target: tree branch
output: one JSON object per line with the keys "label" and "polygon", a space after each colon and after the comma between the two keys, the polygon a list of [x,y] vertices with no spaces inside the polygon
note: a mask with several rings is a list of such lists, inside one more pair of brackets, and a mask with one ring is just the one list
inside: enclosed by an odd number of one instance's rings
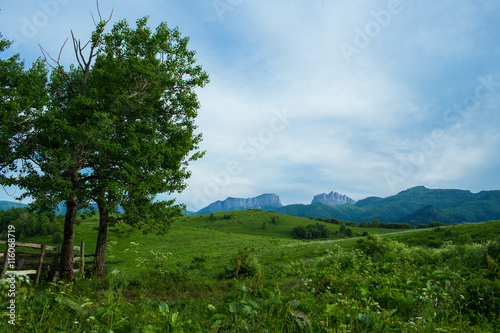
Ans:
{"label": "tree branch", "polygon": [[[59,71],[62,75],[63,79],[64,80],[71,91],[71,92],[74,98],[75,94],[73,86],[70,81],[69,78],[65,72],[62,65],[60,64],[60,60],[63,48],[64,48],[68,39],[66,39],[61,48],[59,52],[57,60],[50,56],[50,55],[39,43],[38,45],[41,51],[44,58],[44,60],[51,69]],[[57,67],[53,66],[48,60],[48,58],[57,65]]]}

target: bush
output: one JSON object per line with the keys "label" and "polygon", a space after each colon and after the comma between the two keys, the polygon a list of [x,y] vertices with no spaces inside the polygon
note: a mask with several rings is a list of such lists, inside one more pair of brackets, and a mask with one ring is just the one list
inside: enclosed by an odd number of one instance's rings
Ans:
{"label": "bush", "polygon": [[367,255],[370,256],[377,254],[383,255],[385,252],[387,246],[386,245],[379,237],[371,234],[368,234],[366,237],[358,240],[355,247],[356,248],[360,250]]}
{"label": "bush", "polygon": [[482,320],[480,316],[484,316],[490,319],[495,319],[500,311],[500,285],[494,281],[479,278],[464,283],[464,285],[458,290],[456,298],[460,300],[461,305],[467,310],[470,311],[469,316],[477,321]]}
{"label": "bush", "polygon": [[326,223],[337,224],[339,225],[342,224],[342,221],[339,220],[335,218],[328,218],[324,220]]}
{"label": "bush", "polygon": [[315,223],[317,224],[312,224],[305,226],[307,227],[301,226],[296,227],[292,231],[292,236],[296,237],[297,238],[307,239],[328,238],[331,233],[329,229],[327,227],[320,223]]}
{"label": "bush", "polygon": [[260,266],[255,256],[251,253],[251,249],[246,247],[244,248],[239,248],[236,254],[231,258],[228,266],[224,268],[224,272],[218,275],[218,279],[228,279],[237,278],[242,276],[249,277],[255,276],[260,270]]}
{"label": "bush", "polygon": [[56,232],[53,236],[53,238],[52,239],[54,243],[59,244],[63,242],[63,237],[61,232]]}

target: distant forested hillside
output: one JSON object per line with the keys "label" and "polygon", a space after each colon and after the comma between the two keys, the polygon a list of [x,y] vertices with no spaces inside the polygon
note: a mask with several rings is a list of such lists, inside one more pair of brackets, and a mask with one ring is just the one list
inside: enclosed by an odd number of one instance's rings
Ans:
{"label": "distant forested hillside", "polygon": [[401,192],[393,196],[384,198],[376,197],[371,197],[358,201],[355,205],[347,204],[336,206],[331,206],[323,204],[299,205],[291,205],[276,209],[279,213],[316,218],[335,218],[345,221],[352,221],[359,222],[375,219],[388,222],[401,222],[416,225],[420,223],[427,224],[434,221],[446,223],[477,222],[500,219],[500,191],[483,191],[475,194],[469,191],[452,189],[429,189],[421,185]]}

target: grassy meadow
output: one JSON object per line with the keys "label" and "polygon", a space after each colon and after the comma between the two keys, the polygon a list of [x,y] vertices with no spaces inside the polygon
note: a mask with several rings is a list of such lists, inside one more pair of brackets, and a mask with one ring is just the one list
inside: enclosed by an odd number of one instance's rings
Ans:
{"label": "grassy meadow", "polygon": [[[290,332],[492,332],[500,330],[500,221],[412,230],[351,227],[354,237],[350,238],[334,235],[329,239],[305,240],[291,238],[293,227],[319,223],[311,219],[252,210],[183,217],[173,223],[169,233],[159,236],[133,231],[125,238],[109,234],[107,257],[107,278],[102,280],[88,274],[72,284],[47,282],[37,287],[20,280],[16,284],[16,310],[15,327],[8,323],[7,306],[9,299],[5,282],[2,291],[2,313],[0,331],[11,332]],[[76,229],[75,244],[85,240],[87,254],[95,250],[97,216],[80,218]],[[49,235],[22,240],[52,245]],[[338,232],[340,225],[318,222],[326,225],[332,232]],[[365,231],[371,235],[361,237]]]}

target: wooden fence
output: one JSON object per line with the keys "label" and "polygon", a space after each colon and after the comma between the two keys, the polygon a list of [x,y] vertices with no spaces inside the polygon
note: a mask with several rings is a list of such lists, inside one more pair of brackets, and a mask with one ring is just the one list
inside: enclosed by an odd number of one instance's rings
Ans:
{"label": "wooden fence", "polygon": [[[54,276],[53,280],[56,281],[59,275],[60,251],[60,247],[49,246],[44,244],[28,243],[15,242],[15,246],[11,253],[15,253],[15,263],[14,263],[16,270],[9,270],[9,265],[14,262],[7,260],[9,253],[9,246],[7,241],[0,241],[0,244],[3,244],[7,245],[5,252],[0,254],[0,264],[3,266],[0,278],[4,278],[8,274],[17,274],[36,275],[35,284],[39,283],[42,270],[45,269],[49,272],[54,272]],[[80,263],[80,269],[74,269],[74,273],[80,271],[84,274],[86,264],[90,264],[94,262],[92,261],[85,262],[85,257],[94,257],[96,254],[85,254],[85,245],[83,240],[80,246],[74,246],[74,250],[80,252],[80,257],[74,257],[74,262]],[[41,251],[19,251],[18,248],[29,248]]]}

